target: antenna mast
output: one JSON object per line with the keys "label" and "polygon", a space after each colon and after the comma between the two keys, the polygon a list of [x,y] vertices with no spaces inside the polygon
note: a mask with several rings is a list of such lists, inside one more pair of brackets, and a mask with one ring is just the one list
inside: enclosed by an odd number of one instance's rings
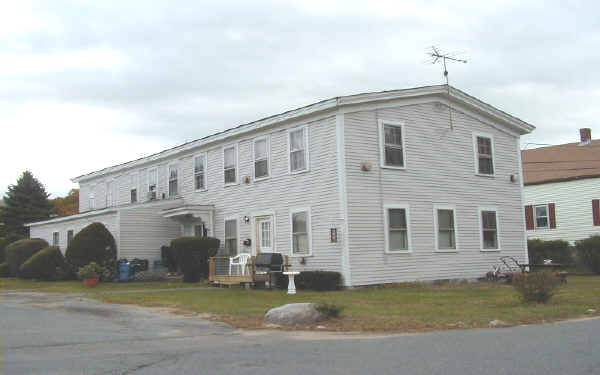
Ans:
{"label": "antenna mast", "polygon": [[[446,60],[463,63],[467,63],[468,61],[454,57],[457,54],[444,54],[434,46],[431,46],[432,52],[427,53],[432,59],[431,64],[435,64],[442,61],[444,71],[443,72],[446,82],[448,99],[450,95],[450,90],[447,66]],[[453,130],[452,107],[449,100],[449,114],[450,126],[451,130]]]}

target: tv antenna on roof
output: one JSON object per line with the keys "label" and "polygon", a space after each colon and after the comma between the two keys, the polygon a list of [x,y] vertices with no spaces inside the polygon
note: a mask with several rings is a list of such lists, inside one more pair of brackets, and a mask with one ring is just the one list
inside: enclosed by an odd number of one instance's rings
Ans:
{"label": "tv antenna on roof", "polygon": [[[435,64],[441,61],[442,62],[444,71],[443,72],[446,82],[448,98],[450,95],[450,90],[448,74],[447,67],[447,61],[454,62],[467,63],[467,60],[455,58],[458,53],[442,53],[441,49],[431,46],[432,51],[427,53],[432,59],[430,62],[431,64]],[[452,109],[449,101],[449,105],[450,127],[453,131]]]}

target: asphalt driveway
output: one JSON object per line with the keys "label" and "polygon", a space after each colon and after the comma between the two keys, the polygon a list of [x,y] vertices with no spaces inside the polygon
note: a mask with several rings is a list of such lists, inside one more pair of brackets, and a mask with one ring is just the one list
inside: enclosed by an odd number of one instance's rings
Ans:
{"label": "asphalt driveway", "polygon": [[247,331],[237,330],[196,317],[181,317],[161,311],[128,306],[113,305],[72,297],[49,297],[21,294],[0,297],[0,337],[2,341],[2,371],[6,374],[290,374],[480,374],[600,374],[600,318],[544,325],[494,329],[485,329],[385,336],[267,331]]}

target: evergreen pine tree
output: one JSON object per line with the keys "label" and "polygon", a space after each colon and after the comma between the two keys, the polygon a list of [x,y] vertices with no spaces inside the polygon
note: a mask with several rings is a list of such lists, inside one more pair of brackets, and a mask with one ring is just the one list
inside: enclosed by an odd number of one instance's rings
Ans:
{"label": "evergreen pine tree", "polygon": [[10,236],[28,237],[29,233],[29,228],[24,226],[25,223],[33,222],[48,219],[53,210],[52,204],[48,199],[49,195],[45,190],[44,186],[36,179],[30,171],[25,171],[17,181],[16,185],[10,185],[4,199],[5,206],[2,211],[2,220],[4,223],[6,234]]}

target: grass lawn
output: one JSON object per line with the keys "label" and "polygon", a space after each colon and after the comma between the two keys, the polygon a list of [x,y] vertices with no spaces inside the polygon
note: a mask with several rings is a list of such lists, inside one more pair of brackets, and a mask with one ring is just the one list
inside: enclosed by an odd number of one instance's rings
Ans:
{"label": "grass lawn", "polygon": [[180,281],[137,282],[117,283],[100,283],[96,288],[89,288],[84,286],[81,281],[76,280],[72,281],[62,281],[52,282],[28,280],[13,278],[0,278],[0,291],[21,290],[35,290],[36,292],[55,293],[68,293],[93,292],[123,290],[181,288],[198,287],[205,286],[204,284],[194,283],[184,283]]}
{"label": "grass lawn", "polygon": [[489,322],[496,319],[504,321],[511,325],[558,320],[585,316],[586,310],[593,309],[600,311],[600,276],[571,276],[567,285],[561,287],[549,304],[522,303],[511,286],[487,283],[448,285],[397,284],[393,286],[365,288],[330,292],[299,291],[297,295],[291,297],[281,290],[248,290],[237,288],[188,291],[184,290],[158,293],[139,293],[123,295],[99,295],[92,298],[107,302],[171,308],[181,313],[210,313],[215,320],[227,322],[236,327],[262,328],[263,315],[268,309],[288,303],[301,302],[324,302],[333,303],[345,307],[341,318],[322,323],[330,330],[349,331],[389,331],[404,332],[445,329],[487,327]]}

